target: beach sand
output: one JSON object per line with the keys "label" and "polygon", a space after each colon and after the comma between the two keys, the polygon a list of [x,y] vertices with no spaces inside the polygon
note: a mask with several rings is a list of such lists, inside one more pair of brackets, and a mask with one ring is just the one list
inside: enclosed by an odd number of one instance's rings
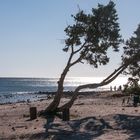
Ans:
{"label": "beach sand", "polygon": [[[49,118],[38,117],[34,120],[30,120],[29,111],[29,107],[37,107],[38,112],[45,108],[53,99],[39,101],[28,103],[19,103],[0,105],[0,140],[15,140],[13,139],[21,140],[19,139],[26,140],[111,140],[109,139],[116,140],[140,140],[140,106],[136,107],[126,105],[122,106],[122,97],[118,97],[112,96],[119,93],[105,92],[101,92],[103,93],[91,94],[89,95],[83,94],[79,96],[70,110],[70,121],[63,121],[57,117],[53,118]],[[68,101],[70,97],[66,97],[62,99],[61,104],[63,104]]]}

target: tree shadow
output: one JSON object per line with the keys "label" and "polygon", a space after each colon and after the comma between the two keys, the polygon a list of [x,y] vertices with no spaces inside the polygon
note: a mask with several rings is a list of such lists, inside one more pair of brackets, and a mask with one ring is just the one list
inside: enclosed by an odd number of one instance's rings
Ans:
{"label": "tree shadow", "polygon": [[122,114],[118,114],[114,116],[114,118],[117,124],[117,127],[114,129],[123,130],[127,130],[127,133],[130,137],[129,136],[128,140],[135,140],[133,139],[137,140],[140,139],[140,116],[135,116]]}
{"label": "tree shadow", "polygon": [[[46,118],[47,120],[46,124],[44,126],[46,130],[46,135],[45,133],[43,134],[42,135],[44,138],[49,138],[53,136],[53,139],[56,140],[86,140],[92,140],[92,139],[97,137],[103,134],[104,133],[104,129],[112,129],[112,127],[103,119],[98,119],[95,117],[89,117],[81,119],[69,121],[63,122],[53,122],[55,117],[49,118],[50,116]],[[38,136],[41,136],[41,134],[40,135],[38,134],[39,135],[34,135],[33,134],[32,139]]]}
{"label": "tree shadow", "polygon": [[[81,119],[73,120],[69,121],[65,121],[55,122],[54,121],[55,116],[47,116],[46,119],[47,121],[44,127],[46,130],[46,132],[42,133],[34,134],[29,138],[32,139],[43,139],[64,140],[90,140],[95,139],[106,133],[110,131],[114,132],[114,130],[120,131],[125,130],[127,131],[121,132],[122,133],[127,133],[129,137],[128,140],[132,140],[136,139],[136,140],[140,139],[140,117],[138,116],[133,116],[122,114],[117,114],[115,115],[110,115],[101,117],[103,118],[95,117],[88,117]],[[111,126],[110,123],[112,120],[114,123],[115,124]]]}

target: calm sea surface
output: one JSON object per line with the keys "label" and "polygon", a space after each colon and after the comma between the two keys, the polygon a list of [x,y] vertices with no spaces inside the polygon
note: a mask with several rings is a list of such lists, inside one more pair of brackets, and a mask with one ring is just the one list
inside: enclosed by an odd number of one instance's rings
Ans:
{"label": "calm sea surface", "polygon": [[[41,94],[39,95],[38,93],[39,91],[44,92],[53,92],[57,90],[57,84],[58,78],[0,78],[0,103],[14,102],[21,101],[25,101],[29,99],[32,100],[37,100],[38,98],[42,98],[46,95]],[[73,78],[68,78],[65,80],[64,89],[66,91],[72,91],[79,85],[91,83],[96,83],[101,81],[105,77],[71,77]],[[108,90],[110,86],[114,86],[119,87],[119,85],[121,85],[126,84],[127,80],[128,79],[124,77],[120,77],[118,78],[110,84],[106,86],[99,89],[93,89],[96,90]],[[88,88],[87,90],[89,90]]]}

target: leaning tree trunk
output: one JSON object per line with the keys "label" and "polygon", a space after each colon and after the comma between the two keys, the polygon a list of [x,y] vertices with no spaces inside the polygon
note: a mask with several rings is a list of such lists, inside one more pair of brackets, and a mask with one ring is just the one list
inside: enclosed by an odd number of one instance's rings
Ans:
{"label": "leaning tree trunk", "polygon": [[45,112],[52,112],[57,111],[57,108],[60,102],[61,98],[63,94],[63,86],[64,80],[66,75],[69,70],[69,66],[67,65],[64,70],[63,73],[62,73],[60,78],[58,82],[58,87],[57,92],[53,100],[50,104],[45,110]]}
{"label": "leaning tree trunk", "polygon": [[74,102],[77,98],[77,96],[81,93],[79,91],[86,88],[91,88],[92,85],[92,89],[96,88],[102,85],[99,84],[101,83],[97,83],[93,84],[90,84],[78,86],[75,90],[72,97],[70,101],[69,101],[65,104],[57,109],[60,111],[62,111],[62,110],[71,108]]}
{"label": "leaning tree trunk", "polygon": [[64,70],[63,69],[63,73],[62,73],[60,78],[58,82],[58,87],[57,92],[53,100],[50,104],[45,110],[45,112],[53,112],[57,111],[58,106],[60,102],[61,98],[63,94],[63,86],[65,78],[69,70],[72,65],[71,66],[71,61],[74,54],[73,49],[72,47],[72,51],[66,66]]}
{"label": "leaning tree trunk", "polygon": [[125,68],[126,70],[127,65],[123,65],[121,66],[110,75],[105,79],[101,82],[99,83],[90,84],[82,85],[76,88],[71,99],[69,100],[71,101],[69,101],[65,104],[58,108],[60,109],[57,110],[61,111],[62,110],[71,108],[74,102],[77,98],[78,94],[79,96],[79,91],[83,89],[90,88],[90,89],[94,89],[98,87],[104,86],[110,83],[115,79],[116,79],[116,77],[124,71]]}
{"label": "leaning tree trunk", "polygon": [[50,104],[45,110],[45,112],[43,112],[43,114],[47,112],[56,112],[58,108],[61,98],[63,94],[63,86],[65,78],[70,68],[71,67],[77,63],[81,61],[82,55],[76,60],[71,63],[73,56],[79,52],[84,46],[86,43],[86,42],[77,50],[75,52],[73,46],[71,46],[71,51],[70,56],[68,60],[67,64],[62,74],[61,75],[61,76],[58,82],[58,86],[57,93],[54,98],[52,102]]}

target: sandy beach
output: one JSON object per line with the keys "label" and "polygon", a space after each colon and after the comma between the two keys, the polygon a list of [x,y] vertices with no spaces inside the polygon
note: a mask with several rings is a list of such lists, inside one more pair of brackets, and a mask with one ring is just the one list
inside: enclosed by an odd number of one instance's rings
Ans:
{"label": "sandy beach", "polygon": [[[113,96],[119,93],[113,92],[115,93],[107,92],[92,94],[87,95],[85,94],[80,95],[70,110],[70,121],[63,121],[57,117],[48,119],[42,117],[38,117],[34,120],[30,120],[29,111],[29,107],[37,107],[38,112],[45,108],[53,99],[37,101],[29,103],[19,103],[0,105],[0,140],[15,140],[13,139],[22,140],[91,140],[95,139],[96,140],[110,140],[108,139],[117,140],[140,140],[140,106],[136,107],[126,104],[122,106],[122,99],[125,97],[119,97]],[[63,105],[71,97],[64,97],[61,102]]]}

